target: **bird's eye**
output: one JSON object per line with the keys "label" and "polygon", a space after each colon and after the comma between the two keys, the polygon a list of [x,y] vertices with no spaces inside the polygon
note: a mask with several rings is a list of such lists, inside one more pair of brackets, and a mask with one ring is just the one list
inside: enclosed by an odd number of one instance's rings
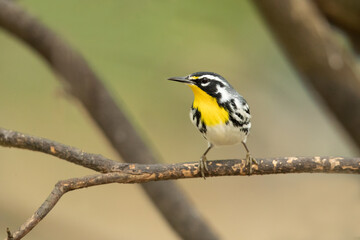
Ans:
{"label": "bird's eye", "polygon": [[202,79],[201,82],[201,84],[206,84],[210,81],[207,79]]}

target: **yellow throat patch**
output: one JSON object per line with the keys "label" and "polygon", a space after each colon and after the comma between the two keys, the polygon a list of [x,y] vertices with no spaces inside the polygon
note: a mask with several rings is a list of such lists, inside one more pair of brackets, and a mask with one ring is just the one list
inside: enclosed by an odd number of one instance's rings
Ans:
{"label": "yellow throat patch", "polygon": [[197,108],[200,111],[201,115],[201,120],[208,126],[212,126],[226,123],[229,119],[229,115],[228,113],[223,107],[219,106],[215,98],[209,95],[198,87],[194,85],[189,85],[192,90],[194,94],[194,97],[193,108]]}

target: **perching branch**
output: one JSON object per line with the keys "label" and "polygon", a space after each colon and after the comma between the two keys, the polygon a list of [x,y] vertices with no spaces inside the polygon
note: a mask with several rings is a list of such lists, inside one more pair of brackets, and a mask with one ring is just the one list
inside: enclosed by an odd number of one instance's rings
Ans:
{"label": "perching branch", "polygon": [[[138,134],[126,116],[120,109],[103,84],[95,73],[81,55],[74,50],[52,31],[26,12],[13,1],[0,0],[0,26],[14,36],[20,39],[41,56],[47,62],[49,66],[59,77],[64,86],[75,98],[79,100],[88,113],[94,121],[103,132],[109,141],[125,162],[136,163],[155,163],[159,162],[152,153]],[[199,211],[191,204],[186,195],[174,182],[155,183],[141,184],[141,185],[153,203],[169,224],[177,233],[182,239],[218,239],[217,234],[211,228],[203,218]]]}
{"label": "perching branch", "polygon": [[[51,155],[90,169],[103,173],[121,172],[123,174],[133,174],[137,175],[146,174],[154,174],[154,179],[150,179],[149,181],[200,177],[197,166],[198,162],[166,164],[133,164],[116,162],[99,154],[86,153],[77,148],[69,146],[44,138],[37,137],[6,129],[0,128],[0,145],[6,147],[13,147],[41,152]],[[258,158],[259,166],[253,165],[253,175],[258,175],[286,173],[347,173],[356,174],[360,173],[360,158],[342,157],[280,157],[276,158]],[[217,176],[248,175],[248,170],[244,160],[230,159],[232,160],[216,160],[208,161],[209,172],[209,176]],[[138,183],[147,181],[138,180],[134,182]]]}
{"label": "perching branch", "polygon": [[[52,155],[70,162],[101,172],[106,173],[59,181],[56,185],[52,192],[39,208],[16,232],[12,233],[8,232],[8,239],[20,239],[33,229],[52,209],[63,195],[69,191],[103,184],[116,183],[145,183],[151,181],[201,177],[199,173],[198,162],[167,164],[136,164],[120,163],[106,158],[101,155],[88,153],[84,152],[79,149],[56,142],[48,139],[31,136],[17,132],[0,128],[0,145],[7,147],[13,147],[37,151]],[[282,173],[337,173],[360,174],[360,158],[328,157],[282,157],[278,158],[273,158],[257,159],[259,166],[253,165],[253,175],[277,174]],[[230,160],[218,160],[208,161],[209,173],[205,173],[207,177],[224,176],[232,176],[237,175],[246,176],[248,172],[247,166],[244,160],[232,159]]]}
{"label": "perching branch", "polygon": [[308,0],[254,0],[255,4],[278,41],[290,61],[306,83],[311,87],[317,91],[324,102],[349,134],[360,149],[360,75],[356,65],[356,61],[352,55],[340,45],[326,20],[320,13],[312,1]]}

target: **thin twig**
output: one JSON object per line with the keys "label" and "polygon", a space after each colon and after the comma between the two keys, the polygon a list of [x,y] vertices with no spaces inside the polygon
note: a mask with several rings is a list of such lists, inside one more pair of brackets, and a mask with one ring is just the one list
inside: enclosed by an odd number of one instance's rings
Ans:
{"label": "thin twig", "polygon": [[[54,188],[48,197],[32,216],[23,223],[18,230],[13,233],[11,233],[8,228],[7,233],[8,235],[7,240],[17,240],[23,238],[27,234],[48,214],[53,208],[64,194],[72,190],[84,188],[103,184],[119,182],[120,183],[124,183],[132,177],[128,175],[121,173],[109,173],[107,174],[100,174],[88,176],[80,178],[74,178],[66,180],[60,181],[56,184]],[[135,178],[140,179],[139,176]]]}

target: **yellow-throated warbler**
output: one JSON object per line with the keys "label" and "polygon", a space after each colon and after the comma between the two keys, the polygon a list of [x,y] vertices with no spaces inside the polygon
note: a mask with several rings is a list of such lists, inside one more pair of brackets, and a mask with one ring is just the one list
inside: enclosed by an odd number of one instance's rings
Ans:
{"label": "yellow-throated warbler", "polygon": [[205,179],[204,170],[208,171],[206,155],[213,146],[228,145],[236,144],[241,142],[245,148],[247,153],[246,158],[246,163],[249,168],[249,174],[252,174],[252,163],[257,164],[256,160],[251,157],[249,150],[246,144],[246,140],[251,126],[250,118],[251,118],[249,107],[245,99],[221,76],[215,73],[209,72],[197,72],[184,77],[172,77],[167,80],[169,80],[181,82],[187,84],[192,90],[194,94],[194,100],[190,112],[190,117],[193,123],[199,130],[208,142],[208,147],[200,159],[199,164],[199,169],[202,175]]}

